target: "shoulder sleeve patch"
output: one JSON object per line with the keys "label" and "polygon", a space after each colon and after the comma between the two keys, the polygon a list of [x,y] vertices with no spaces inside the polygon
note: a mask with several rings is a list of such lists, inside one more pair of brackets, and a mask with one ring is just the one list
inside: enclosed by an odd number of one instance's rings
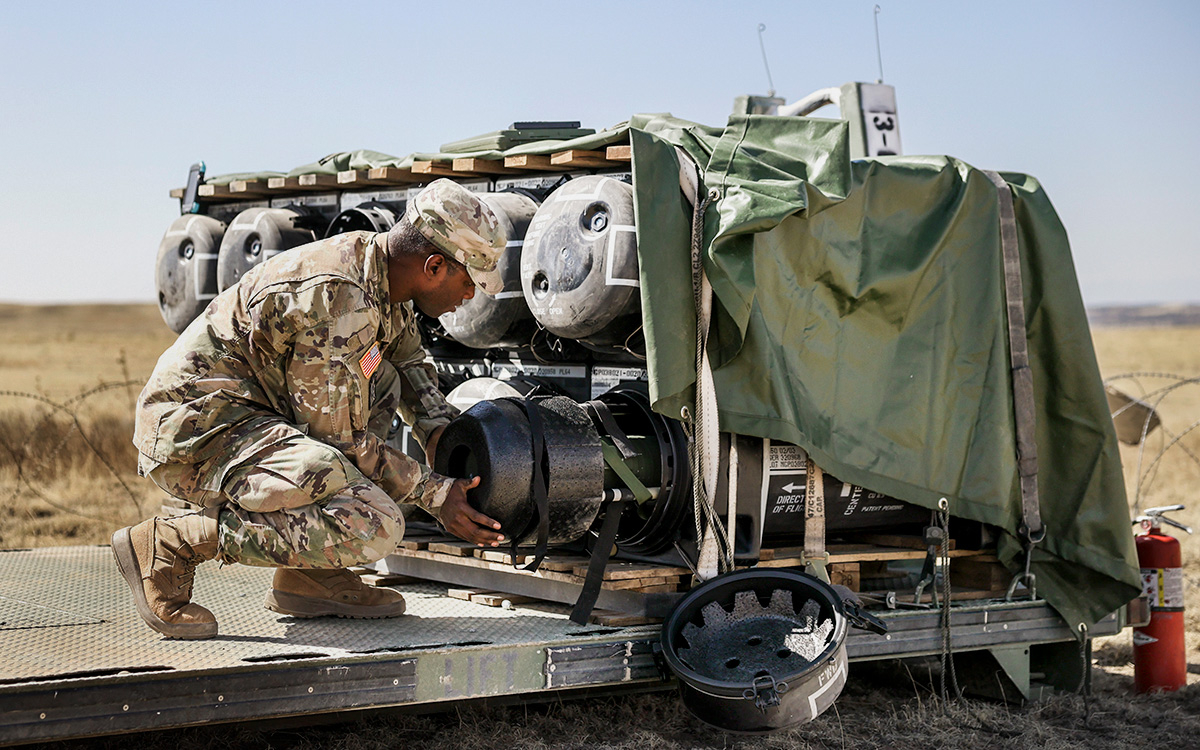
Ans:
{"label": "shoulder sleeve patch", "polygon": [[380,349],[376,341],[371,347],[360,359],[359,364],[365,378],[370,379],[380,364],[382,359]]}

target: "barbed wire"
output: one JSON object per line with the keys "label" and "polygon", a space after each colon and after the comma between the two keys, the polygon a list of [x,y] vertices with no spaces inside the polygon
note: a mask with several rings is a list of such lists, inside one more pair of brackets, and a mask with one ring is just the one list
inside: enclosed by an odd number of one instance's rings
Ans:
{"label": "barbed wire", "polygon": [[88,450],[120,486],[139,513],[143,513],[142,502],[111,460],[87,432],[78,410],[92,398],[112,390],[140,386],[143,381],[129,378],[127,368],[122,367],[126,378],[120,381],[103,382],[63,401],[57,401],[43,394],[12,390],[0,390],[0,397],[29,400],[49,408],[34,424],[31,435],[47,432],[56,415],[69,420],[69,426],[46,452],[32,453],[35,447],[41,447],[36,441],[29,439],[18,445],[13,445],[6,435],[0,435],[0,449],[7,455],[16,471],[16,480],[5,500],[10,503],[16,500],[24,489],[48,505],[64,513],[99,521],[111,521],[108,517],[91,514],[54,500],[39,485],[37,473],[51,466],[66,447],[71,437],[77,434]]}
{"label": "barbed wire", "polygon": [[[1130,381],[1140,393],[1132,400],[1111,413],[1114,420],[1127,411],[1138,406],[1149,407],[1143,422],[1138,448],[1133,505],[1135,510],[1140,512],[1142,494],[1148,492],[1158,476],[1162,458],[1173,448],[1177,448],[1200,469],[1200,457],[1181,440],[1200,426],[1200,418],[1177,433],[1168,428],[1161,418],[1159,407],[1170,395],[1187,386],[1200,385],[1200,376],[1189,376],[1157,371],[1135,371],[1112,376],[1104,380],[1106,388],[1116,381]],[[1156,426],[1161,434],[1160,448],[1143,471],[1149,432]],[[1144,383],[1143,379],[1171,380],[1167,385],[1149,390]],[[1153,421],[1157,414],[1158,418],[1157,426]]]}

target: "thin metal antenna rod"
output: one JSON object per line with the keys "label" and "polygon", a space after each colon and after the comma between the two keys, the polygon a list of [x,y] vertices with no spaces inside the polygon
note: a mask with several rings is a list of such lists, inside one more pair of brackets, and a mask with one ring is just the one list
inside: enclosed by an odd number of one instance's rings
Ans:
{"label": "thin metal antenna rod", "polygon": [[769,88],[767,94],[768,97],[772,97],[776,94],[773,86],[773,82],[765,49],[765,44],[763,40],[763,33],[766,29],[765,24],[759,23],[757,29],[764,65],[768,79]]}
{"label": "thin metal antenna rod", "polygon": [[878,17],[881,11],[880,5],[876,4],[874,7],[874,21],[878,63],[879,67],[879,76],[878,83],[882,83],[884,78],[882,61]]}

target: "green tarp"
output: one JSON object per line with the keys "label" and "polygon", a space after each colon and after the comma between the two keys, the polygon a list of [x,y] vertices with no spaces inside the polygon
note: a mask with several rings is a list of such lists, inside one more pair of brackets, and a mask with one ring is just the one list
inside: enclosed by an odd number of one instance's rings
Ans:
{"label": "green tarp", "polygon": [[[725,128],[706,127],[664,116],[640,116],[631,121],[642,298],[652,399],[656,410],[676,418],[693,397],[695,324],[690,267],[690,206],[681,192],[674,146],[682,147],[703,170],[704,189],[716,197],[704,216],[703,260],[715,293],[710,345],[722,430],[796,443],[836,477],[932,509],[945,496],[953,514],[1001,528],[999,556],[1014,571],[1023,561],[1017,530],[1021,522],[997,193],[985,174],[951,157],[895,157],[850,161],[846,122],[749,115],[732,117]],[[1139,593],[1139,580],[1119,456],[1065,232],[1041,186],[1025,174],[1001,173],[1012,189],[1018,228],[1030,357],[1035,391],[1041,510],[1047,533],[1033,560],[1037,589],[1074,627],[1101,618]]]}

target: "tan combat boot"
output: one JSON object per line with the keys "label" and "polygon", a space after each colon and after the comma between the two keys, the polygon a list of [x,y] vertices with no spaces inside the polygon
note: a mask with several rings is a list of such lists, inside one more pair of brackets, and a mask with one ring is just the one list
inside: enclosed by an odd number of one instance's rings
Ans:
{"label": "tan combat boot", "polygon": [[208,609],[190,602],[195,568],[199,563],[215,558],[218,554],[216,508],[201,513],[170,518],[153,518],[132,527],[126,527],[115,532],[112,538],[112,549],[118,568],[132,591],[138,612],[151,628],[170,638],[199,639],[214,637],[218,631],[217,619]]}
{"label": "tan combat boot", "polygon": [[272,588],[266,599],[267,608],[278,613],[303,618],[326,616],[361,619],[396,617],[405,613],[405,602],[403,596],[393,590],[365,585],[354,572],[343,569],[303,569],[281,568],[276,570]]}

